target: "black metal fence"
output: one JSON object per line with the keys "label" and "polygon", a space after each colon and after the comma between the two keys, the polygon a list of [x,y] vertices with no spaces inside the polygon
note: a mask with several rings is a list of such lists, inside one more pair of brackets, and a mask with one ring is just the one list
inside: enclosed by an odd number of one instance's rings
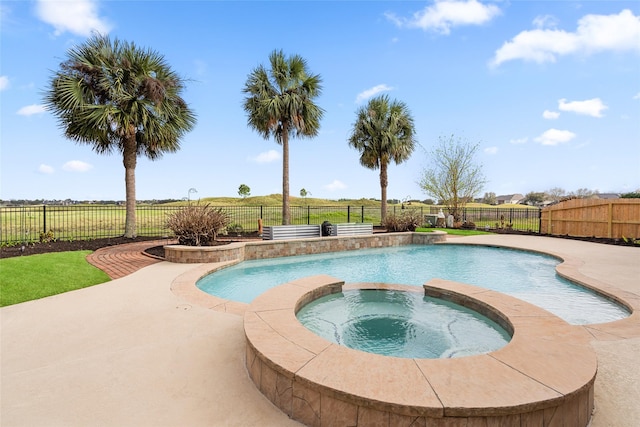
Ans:
{"label": "black metal fence", "polygon": [[[499,206],[494,208],[476,208],[472,207],[463,209],[461,219],[465,222],[472,222],[480,229],[510,229],[520,231],[539,233],[540,227],[541,209],[528,207],[516,208],[500,208]],[[440,208],[434,207],[430,207],[430,214],[439,214]]]}
{"label": "black metal fence", "polygon": [[[0,207],[0,245],[10,245],[25,242],[35,242],[45,240],[87,240],[122,236],[124,232],[126,210],[124,206],[116,205],[72,205],[66,206],[36,205],[34,206]],[[474,222],[478,228],[500,228],[536,232],[540,229],[540,210],[528,208],[466,208],[463,212],[463,220]],[[380,208],[361,206],[290,206],[291,224],[320,224],[326,220],[333,223],[362,222],[380,224]],[[282,224],[282,206],[219,206],[233,218],[230,229],[252,232],[258,231],[258,219],[262,220],[263,226]],[[171,232],[166,226],[167,216],[183,208],[178,206],[148,205],[139,205],[136,209],[137,232],[138,236],[159,237],[171,236]],[[406,207],[406,209],[417,210],[427,220],[427,215],[438,214],[439,207]],[[388,210],[388,214],[399,214],[405,209],[398,206],[391,206]]]}

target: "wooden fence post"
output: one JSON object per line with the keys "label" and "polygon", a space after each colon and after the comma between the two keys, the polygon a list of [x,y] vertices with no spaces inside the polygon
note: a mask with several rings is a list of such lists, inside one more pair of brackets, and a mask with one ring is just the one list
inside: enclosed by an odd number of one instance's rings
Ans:
{"label": "wooden fence post", "polygon": [[608,206],[608,238],[612,238],[613,234],[612,229],[613,231],[613,203],[609,201]]}

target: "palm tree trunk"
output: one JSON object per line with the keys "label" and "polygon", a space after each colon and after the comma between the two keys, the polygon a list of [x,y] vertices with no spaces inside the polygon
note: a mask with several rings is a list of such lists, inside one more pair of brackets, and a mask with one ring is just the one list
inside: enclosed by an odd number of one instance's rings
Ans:
{"label": "palm tree trunk", "polygon": [[283,136],[282,140],[283,158],[283,163],[282,184],[283,188],[282,195],[282,225],[290,225],[289,191],[289,156],[288,133],[288,129],[285,123],[283,126]]}
{"label": "palm tree trunk", "polygon": [[387,163],[381,160],[380,167],[380,175],[381,197],[381,221],[385,221],[384,220],[386,216],[387,206],[387,190],[388,182]]}
{"label": "palm tree trunk", "polygon": [[137,160],[137,155],[135,135],[135,130],[131,136],[127,136],[124,142],[123,157],[123,162],[125,169],[126,202],[125,203],[126,209],[125,232],[124,237],[130,238],[134,238],[137,236],[136,225],[136,199],[135,176],[135,171]]}

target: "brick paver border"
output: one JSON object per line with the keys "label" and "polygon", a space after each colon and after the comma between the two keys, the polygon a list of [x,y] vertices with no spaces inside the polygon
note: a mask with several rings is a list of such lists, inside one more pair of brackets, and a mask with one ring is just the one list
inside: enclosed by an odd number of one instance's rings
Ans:
{"label": "brick paver border", "polygon": [[99,249],[88,255],[86,258],[89,263],[102,270],[112,279],[119,279],[147,266],[160,262],[162,259],[154,257],[143,252],[149,248],[160,245],[175,244],[175,240],[161,239],[163,240],[146,241],[110,246]]}

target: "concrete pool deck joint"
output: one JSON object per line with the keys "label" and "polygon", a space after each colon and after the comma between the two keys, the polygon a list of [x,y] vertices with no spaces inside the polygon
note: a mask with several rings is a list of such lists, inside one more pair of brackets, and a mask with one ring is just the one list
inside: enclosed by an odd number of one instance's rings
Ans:
{"label": "concrete pool deck joint", "polygon": [[591,337],[583,328],[572,326],[545,310],[497,292],[459,283],[435,279],[423,286],[425,294],[469,307],[495,320],[512,333],[512,340],[504,347],[491,353],[452,359],[405,359],[360,352],[330,342],[314,334],[297,321],[295,314],[303,305],[323,295],[349,289],[393,289],[416,293],[416,287],[382,284],[345,284],[337,278],[322,275],[295,280],[272,289],[257,297],[248,307],[244,315],[246,345],[246,363],[250,378],[267,398],[290,417],[307,425],[369,425],[381,422],[393,425],[409,424],[418,420],[422,423],[441,421],[450,426],[466,426],[469,421],[483,421],[490,425],[517,420],[527,425],[564,425],[587,426],[593,410],[594,384],[597,368],[596,356],[589,344]]}

